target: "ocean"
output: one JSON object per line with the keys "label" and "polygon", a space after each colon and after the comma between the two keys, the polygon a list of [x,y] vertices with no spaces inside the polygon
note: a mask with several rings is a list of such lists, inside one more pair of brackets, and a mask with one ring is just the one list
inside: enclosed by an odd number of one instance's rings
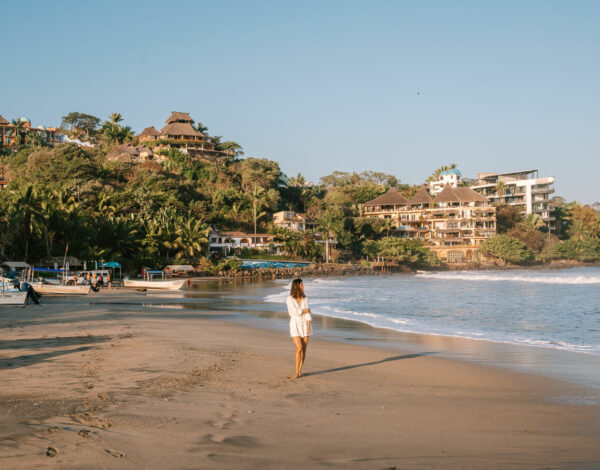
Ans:
{"label": "ocean", "polygon": [[[477,362],[560,378],[600,389],[600,269],[596,266],[557,270],[530,269],[490,271],[421,272],[415,275],[402,274],[340,278],[305,279],[305,288],[315,319],[315,333],[329,338],[395,347],[416,351],[433,351],[440,356]],[[279,285],[263,292],[263,300],[277,309],[282,309],[291,281],[274,281]],[[353,328],[342,326],[349,321],[357,326]]]}

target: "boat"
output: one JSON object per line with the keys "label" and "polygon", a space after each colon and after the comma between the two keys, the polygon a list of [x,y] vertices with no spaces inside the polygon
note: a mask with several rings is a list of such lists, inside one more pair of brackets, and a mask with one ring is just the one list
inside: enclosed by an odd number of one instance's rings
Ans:
{"label": "boat", "polygon": [[170,280],[156,280],[128,279],[124,279],[123,282],[124,287],[143,289],[177,290],[181,289],[190,282],[186,279]]}
{"label": "boat", "polygon": [[29,282],[35,291],[41,294],[45,294],[47,295],[58,294],[85,295],[90,293],[91,287],[90,285],[61,285],[51,284],[43,282]]}
{"label": "boat", "polygon": [[27,292],[23,292],[15,290],[16,291],[10,291],[0,292],[0,305],[25,305],[27,297]]}

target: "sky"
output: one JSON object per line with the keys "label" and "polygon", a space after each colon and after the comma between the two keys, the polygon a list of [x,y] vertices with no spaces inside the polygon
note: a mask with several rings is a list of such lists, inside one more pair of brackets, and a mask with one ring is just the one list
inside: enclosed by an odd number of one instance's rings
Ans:
{"label": "sky", "polygon": [[187,112],[207,126],[210,134],[241,143],[247,156],[275,159],[288,176],[303,175],[313,182],[334,171],[378,171],[393,174],[406,184],[422,183],[432,171],[444,164],[456,163],[464,176],[474,177],[479,173],[538,169],[540,176],[556,176],[555,195],[585,203],[600,201],[597,181],[600,168],[600,2],[594,1],[366,1],[341,0],[267,1],[65,1],[2,2],[0,18],[4,54],[0,67],[0,114],[9,120],[26,115],[34,125],[60,125],[61,117],[74,110],[104,118],[119,111],[137,134],[149,125],[160,129],[172,110]]}

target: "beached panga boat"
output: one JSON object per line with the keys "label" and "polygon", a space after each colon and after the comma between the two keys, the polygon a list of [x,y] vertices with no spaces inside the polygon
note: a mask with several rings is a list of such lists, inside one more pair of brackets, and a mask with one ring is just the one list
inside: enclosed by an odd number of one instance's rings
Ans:
{"label": "beached panga boat", "polygon": [[0,292],[0,305],[24,305],[26,301],[27,296],[27,292],[23,292],[14,290],[16,291]]}
{"label": "beached panga boat", "polygon": [[30,284],[36,292],[43,294],[62,294],[81,295],[85,295],[90,293],[91,285],[58,285],[39,282],[30,282]]}
{"label": "beached panga boat", "polygon": [[122,284],[126,287],[142,289],[180,290],[186,285],[189,285],[189,280],[185,279],[171,280],[159,280],[155,281],[151,280],[131,279],[124,279]]}

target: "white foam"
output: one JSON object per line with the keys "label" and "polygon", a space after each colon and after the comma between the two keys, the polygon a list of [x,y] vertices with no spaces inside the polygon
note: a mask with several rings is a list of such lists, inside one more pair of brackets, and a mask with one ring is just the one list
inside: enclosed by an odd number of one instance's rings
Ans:
{"label": "white foam", "polygon": [[415,274],[419,278],[429,279],[452,280],[479,281],[496,282],[503,281],[554,284],[584,285],[595,284],[600,284],[600,276],[585,276],[581,275],[573,276],[568,276],[553,275],[549,276],[541,275],[499,274],[491,274],[479,272],[475,273],[457,272],[445,273],[435,272]]}

